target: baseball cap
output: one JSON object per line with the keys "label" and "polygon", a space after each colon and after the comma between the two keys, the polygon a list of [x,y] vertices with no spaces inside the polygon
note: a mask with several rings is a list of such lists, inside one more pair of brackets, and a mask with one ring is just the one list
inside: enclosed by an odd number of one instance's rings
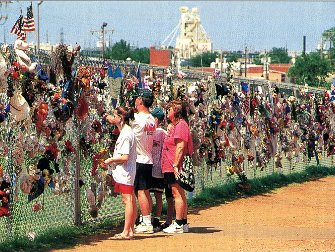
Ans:
{"label": "baseball cap", "polygon": [[138,92],[137,96],[140,96],[146,98],[153,98],[153,94],[150,89],[146,89],[142,88],[144,89],[139,89]]}
{"label": "baseball cap", "polygon": [[155,108],[154,108],[152,112],[151,111],[152,116],[158,118],[159,120],[163,120],[165,116],[165,115],[162,109],[157,107]]}

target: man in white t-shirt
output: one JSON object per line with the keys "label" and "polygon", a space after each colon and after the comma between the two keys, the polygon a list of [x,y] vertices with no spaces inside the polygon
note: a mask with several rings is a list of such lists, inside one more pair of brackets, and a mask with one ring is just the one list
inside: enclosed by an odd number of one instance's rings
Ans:
{"label": "man in white t-shirt", "polygon": [[138,199],[140,209],[142,217],[140,224],[136,226],[135,233],[153,233],[153,227],[151,221],[152,201],[149,190],[152,186],[152,174],[153,160],[152,155],[153,139],[153,135],[156,129],[155,121],[149,110],[150,107],[153,103],[154,97],[150,90],[146,89],[140,90],[139,95],[135,100],[135,107],[138,112],[134,114],[135,120],[132,121],[131,126],[135,135],[137,156],[136,163],[136,173],[134,185],[135,189],[135,193]]}

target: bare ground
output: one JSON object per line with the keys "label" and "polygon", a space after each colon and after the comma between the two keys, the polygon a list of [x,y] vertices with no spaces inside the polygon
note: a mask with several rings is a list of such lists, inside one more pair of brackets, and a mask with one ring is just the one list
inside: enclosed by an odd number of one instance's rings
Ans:
{"label": "bare ground", "polygon": [[194,251],[315,251],[335,251],[335,177],[328,177],[314,181],[298,184],[293,184],[266,194],[242,199],[206,209],[191,209],[189,217],[190,229],[189,233],[182,234],[168,235],[161,232],[150,235],[137,235],[135,240],[127,241],[119,241],[107,240],[107,238],[122,230],[112,229],[109,234],[87,237],[87,242],[70,249],[62,250],[53,250],[58,252],[63,251],[97,252],[114,251]]}

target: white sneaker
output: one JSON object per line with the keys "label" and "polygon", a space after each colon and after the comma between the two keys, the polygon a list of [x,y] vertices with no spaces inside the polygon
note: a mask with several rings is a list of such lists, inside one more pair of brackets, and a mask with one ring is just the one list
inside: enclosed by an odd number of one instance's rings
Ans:
{"label": "white sneaker", "polygon": [[170,226],[164,229],[163,230],[164,233],[181,233],[185,232],[183,230],[183,225],[179,225],[175,222],[173,222]]}
{"label": "white sneaker", "polygon": [[183,227],[183,233],[188,233],[189,231],[189,225],[188,224],[184,224]]}
{"label": "white sneaker", "polygon": [[150,234],[154,233],[153,226],[150,224],[146,224],[143,222],[140,223],[140,224],[135,227],[135,233],[139,234],[141,233]]}

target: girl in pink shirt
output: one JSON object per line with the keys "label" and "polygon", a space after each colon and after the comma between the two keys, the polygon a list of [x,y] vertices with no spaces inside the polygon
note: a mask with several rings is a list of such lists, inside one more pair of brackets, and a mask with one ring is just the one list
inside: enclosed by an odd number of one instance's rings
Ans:
{"label": "girl in pink shirt", "polygon": [[166,233],[181,233],[188,232],[187,215],[187,202],[184,189],[177,183],[177,178],[182,167],[183,159],[186,154],[192,155],[193,149],[192,138],[188,124],[185,120],[187,114],[186,105],[180,101],[174,100],[167,107],[168,112],[167,117],[171,122],[172,127],[168,132],[168,134],[164,141],[162,153],[162,171],[164,175],[164,182],[172,189],[172,193],[175,201],[176,221],[162,231]]}

